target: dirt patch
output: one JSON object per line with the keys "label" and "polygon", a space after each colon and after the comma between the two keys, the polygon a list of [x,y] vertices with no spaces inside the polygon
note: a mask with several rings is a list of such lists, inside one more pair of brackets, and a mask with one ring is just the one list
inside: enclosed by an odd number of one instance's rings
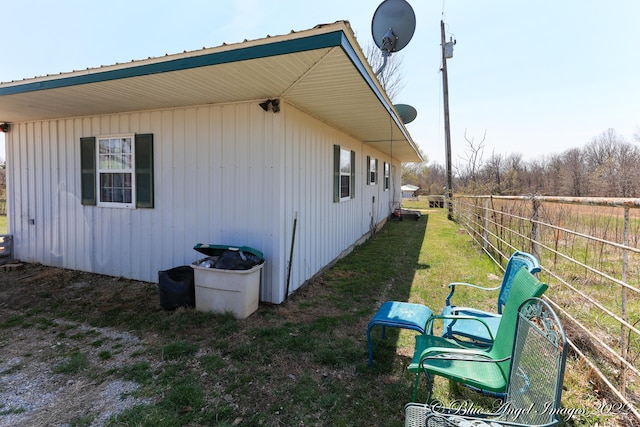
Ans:
{"label": "dirt patch", "polygon": [[92,425],[101,425],[112,415],[144,401],[132,395],[138,387],[137,383],[110,377],[108,373],[125,365],[134,353],[144,351],[145,343],[141,338],[130,333],[92,326],[84,322],[50,318],[46,301],[58,306],[78,304],[83,290],[94,289],[115,280],[104,276],[91,275],[35,265],[23,269],[0,273],[0,322],[3,326],[0,347],[0,426],[19,426],[60,425],[62,421],[92,419]]}
{"label": "dirt patch", "polygon": [[[288,345],[298,345],[302,349],[294,354],[279,351],[257,356],[265,359],[264,373],[257,375],[274,379],[285,390],[306,387],[311,382],[351,389],[356,369],[350,364],[339,368],[322,366],[309,359],[305,333],[282,331],[284,325],[312,324],[319,317],[339,317],[343,312],[331,303],[331,287],[318,278],[291,296],[287,304],[277,305],[262,304],[260,313],[246,319],[229,321],[227,326],[224,318],[207,317],[193,310],[179,309],[171,312],[160,308],[156,284],[25,263],[24,269],[0,272],[0,332],[3,338],[0,344],[0,427],[70,425],[93,427],[105,425],[111,416],[145,403],[152,403],[151,408],[161,405],[167,394],[155,382],[168,381],[162,377],[168,370],[185,365],[170,381],[179,383],[180,375],[193,375],[206,396],[206,403],[198,411],[199,420],[206,420],[206,412],[221,411],[221,415],[210,415],[225,418],[230,410],[240,418],[247,418],[282,399],[282,389],[273,388],[269,382],[249,380],[252,396],[247,398],[244,384],[240,381],[242,391],[229,389],[228,379],[246,375],[244,364],[236,361],[254,357],[248,351],[258,342],[286,341]],[[148,363],[153,385],[158,391],[152,400],[142,388],[146,386],[130,380],[121,372],[142,360]],[[167,344],[176,342],[197,343],[198,352],[182,362],[167,361],[163,350]],[[271,414],[276,419],[286,413],[288,404],[284,403]],[[203,365],[208,359],[220,364],[213,370]],[[349,325],[359,333],[366,328],[366,323]],[[175,411],[188,413],[194,409],[186,404]],[[335,339],[350,338],[341,329]],[[180,397],[175,397],[176,405],[180,405]],[[228,326],[229,332],[220,332]]]}
{"label": "dirt patch", "polygon": [[[0,426],[16,426],[55,425],[62,419],[79,419],[93,415],[98,426],[112,415],[141,402],[130,395],[139,387],[133,382],[103,378],[98,372],[90,379],[77,375],[73,366],[64,369],[74,355],[83,354],[86,359],[83,363],[87,367],[78,366],[77,371],[99,367],[101,373],[121,367],[130,358],[132,353],[142,349],[142,344],[137,336],[99,328],[93,328],[81,323],[60,321],[44,329],[31,328],[6,335],[1,346],[3,355],[0,364],[0,402],[4,405],[0,409]],[[13,315],[12,311],[1,309],[0,320]],[[89,349],[79,353],[80,349]]]}

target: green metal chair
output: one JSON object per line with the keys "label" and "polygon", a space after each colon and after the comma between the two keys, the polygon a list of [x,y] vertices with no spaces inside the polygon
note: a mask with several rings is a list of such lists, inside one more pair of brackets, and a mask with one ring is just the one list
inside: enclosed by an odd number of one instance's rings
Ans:
{"label": "green metal chair", "polygon": [[[515,251],[510,258],[505,269],[502,284],[498,287],[487,288],[472,284],[461,282],[452,283],[448,285],[451,290],[445,301],[446,305],[441,314],[443,318],[443,337],[465,342],[471,342],[476,346],[490,346],[494,339],[498,329],[503,308],[505,304],[511,287],[511,283],[515,275],[521,268],[525,267],[533,274],[540,272],[540,265],[535,256],[524,252]],[[457,286],[465,286],[484,291],[495,291],[499,289],[497,304],[497,313],[488,312],[469,307],[462,307],[456,306],[451,302]],[[447,317],[449,316],[465,316],[463,317]]]}
{"label": "green metal chair", "polygon": [[567,341],[561,324],[557,316],[549,304],[538,298],[532,298],[525,301],[518,310],[516,336],[512,352],[512,360],[506,397],[499,411],[495,413],[467,413],[460,407],[445,407],[432,404],[410,403],[405,406],[405,427],[441,427],[446,426],[473,427],[528,426],[553,426],[561,423],[557,415],[560,411],[562,387],[567,353]]}
{"label": "green metal chair", "polygon": [[[493,394],[503,394],[506,389],[508,376],[511,365],[511,354],[516,332],[518,309],[523,302],[532,297],[540,297],[548,287],[542,283],[525,268],[521,268],[514,277],[493,344],[488,348],[480,348],[428,334],[417,335],[413,358],[407,370],[416,374],[413,395],[413,401],[417,396],[418,386],[421,371],[427,375],[428,395],[427,401],[429,401],[433,384],[433,376],[441,376],[479,390]],[[432,316],[428,322],[432,322],[442,316]],[[432,325],[427,324],[426,330],[432,330]]]}

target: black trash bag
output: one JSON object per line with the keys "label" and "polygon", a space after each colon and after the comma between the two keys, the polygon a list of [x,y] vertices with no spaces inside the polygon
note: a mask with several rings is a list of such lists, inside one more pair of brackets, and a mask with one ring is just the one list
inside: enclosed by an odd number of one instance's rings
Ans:
{"label": "black trash bag", "polygon": [[189,266],[182,266],[164,271],[159,271],[159,291],[160,305],[167,310],[174,310],[179,307],[195,307],[194,270]]}
{"label": "black trash bag", "polygon": [[235,270],[248,270],[261,263],[262,263],[262,259],[254,254],[238,250],[225,250],[222,254],[216,261],[214,268],[218,269]]}

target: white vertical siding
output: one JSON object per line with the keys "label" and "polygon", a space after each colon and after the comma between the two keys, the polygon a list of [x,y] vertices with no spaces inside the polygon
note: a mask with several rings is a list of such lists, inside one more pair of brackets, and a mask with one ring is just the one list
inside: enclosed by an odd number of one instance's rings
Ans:
{"label": "white vertical siding", "polygon": [[[365,163],[367,154],[378,159],[381,168],[384,161],[392,163],[389,157],[290,106],[286,107],[285,127],[285,200],[283,214],[284,243],[286,256],[288,261],[295,211],[298,215],[291,276],[291,291],[296,289],[370,231],[371,217],[375,225],[387,218],[389,213],[389,202],[393,200],[393,191],[384,191],[384,179],[379,179],[376,185],[367,186],[367,170]],[[356,152],[356,177],[355,198],[338,203],[333,202],[333,144]],[[376,198],[372,205],[373,194]]]}
{"label": "white vertical siding", "polygon": [[[253,102],[16,124],[7,135],[7,176],[11,199],[8,206],[10,233],[14,234],[16,256],[22,260],[75,269],[156,282],[158,271],[190,263],[201,256],[191,248],[197,243],[247,245],[263,251],[266,261],[263,271],[262,300],[279,303],[284,299],[295,212],[298,217],[289,291],[295,290],[369,231],[372,215],[376,224],[387,217],[394,191],[383,191],[383,162],[392,162],[388,157],[283,102],[280,113],[265,112]],[[154,134],[155,204],[154,209],[124,209],[84,206],[80,202],[80,137],[122,133],[150,133]],[[333,203],[333,144],[356,152],[356,198],[340,203]],[[378,158],[380,178],[376,186],[366,186],[366,155]]]}

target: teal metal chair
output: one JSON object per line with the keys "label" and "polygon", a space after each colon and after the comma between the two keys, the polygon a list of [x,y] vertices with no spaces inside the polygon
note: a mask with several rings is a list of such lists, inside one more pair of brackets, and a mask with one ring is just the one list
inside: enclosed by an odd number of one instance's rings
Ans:
{"label": "teal metal chair", "polygon": [[[507,264],[501,285],[497,287],[487,288],[472,284],[461,282],[452,283],[448,285],[451,290],[445,301],[446,305],[441,313],[443,321],[443,330],[442,335],[446,338],[457,340],[463,342],[470,342],[477,346],[490,346],[496,335],[502,312],[508,296],[514,276],[523,266],[532,274],[540,272],[540,265],[537,259],[532,255],[524,252],[517,251],[512,254]],[[457,307],[451,301],[458,286],[465,286],[484,291],[499,291],[497,303],[497,313],[488,312],[469,307]]]}
{"label": "teal metal chair", "polygon": [[[420,374],[424,372],[427,377],[427,402],[430,398],[433,385],[433,376],[441,376],[478,390],[493,394],[504,394],[511,365],[511,355],[516,332],[518,309],[523,302],[532,297],[540,297],[548,287],[542,283],[525,268],[521,268],[514,276],[495,339],[490,347],[486,348],[473,347],[469,344],[458,342],[441,337],[427,334],[417,335],[413,358],[407,370],[416,375],[413,394],[414,402],[417,396]],[[428,322],[433,322],[442,316],[432,316]],[[432,330],[432,325],[427,324],[426,330]]]}
{"label": "teal metal chair", "polygon": [[[560,409],[562,388],[567,354],[567,340],[561,324],[556,314],[548,303],[538,298],[533,298],[525,301],[518,310],[516,326],[516,335],[512,349],[511,364],[506,397],[500,411],[496,413],[467,413],[460,407],[445,407],[436,405],[417,403],[410,403],[405,406],[405,427],[454,427],[547,426],[559,425],[560,421],[558,415]],[[455,364],[459,359],[451,353],[445,360]],[[467,363],[468,359],[464,358],[462,363]],[[496,362],[487,360],[490,365]],[[425,361],[432,360],[430,355]],[[477,363],[482,363],[479,358]]]}

